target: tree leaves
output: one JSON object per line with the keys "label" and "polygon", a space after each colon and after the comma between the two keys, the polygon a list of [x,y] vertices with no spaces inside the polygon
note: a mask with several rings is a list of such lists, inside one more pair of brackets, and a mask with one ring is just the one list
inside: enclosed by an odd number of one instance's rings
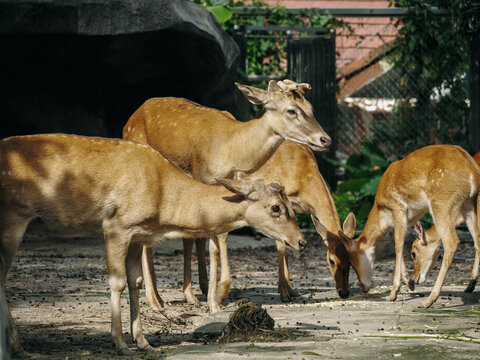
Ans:
{"label": "tree leaves", "polygon": [[207,6],[206,9],[212,13],[220,24],[222,24],[226,22],[232,18],[233,13],[231,9],[224,5],[215,5],[213,6]]}

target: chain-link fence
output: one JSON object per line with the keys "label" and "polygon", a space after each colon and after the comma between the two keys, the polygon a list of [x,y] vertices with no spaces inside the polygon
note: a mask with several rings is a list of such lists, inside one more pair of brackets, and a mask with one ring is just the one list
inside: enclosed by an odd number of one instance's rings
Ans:
{"label": "chain-link fence", "polygon": [[[337,77],[339,84],[337,122],[337,155],[341,159],[359,151],[363,142],[366,138],[377,144],[389,160],[395,160],[422,146],[433,144],[458,144],[468,149],[468,131],[469,109],[467,71],[468,58],[455,69],[444,76],[440,84],[435,86],[424,80],[428,74],[435,74],[443,70],[436,67],[434,60],[430,63],[425,61],[423,54],[410,53],[409,66],[402,66],[401,62],[395,66],[399,56],[395,46],[395,40],[399,35],[393,25],[398,19],[385,18],[381,21],[376,17],[377,27],[368,22],[364,22],[361,28],[361,38],[357,38],[349,50],[339,51],[337,61]],[[358,55],[355,61],[346,62],[343,57],[350,57],[354,50]],[[439,32],[433,35],[439,38],[445,35]]]}
{"label": "chain-link fence", "polygon": [[[468,71],[469,56],[467,47],[452,55],[459,48],[457,36],[461,31],[454,31],[455,23],[461,23],[455,12],[439,9],[424,9],[420,2],[415,9],[334,9],[288,9],[293,14],[302,14],[304,20],[319,15],[339,16],[341,26],[336,28],[337,113],[336,118],[336,154],[340,161],[360,151],[363,141],[368,139],[378,145],[389,161],[395,160],[422,146],[433,144],[457,144],[469,149],[469,135],[471,135]],[[277,42],[267,44],[263,39],[252,38],[244,52],[252,64],[258,64],[259,68],[254,73],[260,72],[282,77],[288,67],[286,48],[279,46]],[[265,22],[272,11],[255,9],[253,13]],[[267,70],[269,66],[275,65],[276,56],[282,74]],[[274,49],[270,57],[266,55],[265,48]],[[243,16],[253,16],[244,10]],[[418,42],[421,46],[417,46],[412,39]],[[426,31],[419,31],[418,26]],[[450,46],[449,51],[442,51]]]}

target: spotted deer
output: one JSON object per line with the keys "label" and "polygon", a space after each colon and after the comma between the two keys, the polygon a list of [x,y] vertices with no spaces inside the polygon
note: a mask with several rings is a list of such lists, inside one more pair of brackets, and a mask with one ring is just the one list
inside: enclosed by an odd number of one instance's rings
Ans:
{"label": "spotted deer", "polygon": [[[247,122],[236,121],[229,113],[202,106],[181,98],[153,98],[145,102],[129,119],[123,130],[123,138],[149,144],[189,176],[207,184],[216,184],[215,178],[233,178],[239,172],[251,173],[261,167],[272,155],[285,139],[306,145],[315,150],[324,150],[330,146],[331,140],[318,123],[314,116],[312,106],[305,98],[303,93],[310,88],[310,84],[298,84],[287,79],[283,81],[269,81],[268,90],[237,84],[235,84],[251,103],[264,106],[264,111],[261,116]],[[163,301],[158,294],[153,266],[152,249],[147,246],[144,250],[143,265],[147,300],[152,307],[157,308],[163,306]],[[189,303],[198,303],[191,286],[191,257],[193,242],[186,239],[184,243],[184,295]],[[205,252],[206,238],[196,242],[199,264],[200,285],[202,292],[207,293],[207,278],[205,262]],[[208,301],[211,310],[216,307],[210,294]],[[216,239],[213,244],[219,244]],[[208,290],[214,294],[213,289]]]}
{"label": "spotted deer", "polygon": [[[417,285],[424,282],[431,271],[440,253],[440,246],[442,240],[436,229],[435,225],[425,232],[420,222],[418,222],[414,227],[418,236],[412,245],[411,253],[414,269],[413,279]],[[470,293],[474,291],[479,275],[480,249],[480,243],[478,243],[478,235],[477,229],[471,221],[466,223],[473,238],[475,247],[475,258],[469,283],[465,291],[466,293]],[[480,165],[480,151],[474,156],[474,160]]]}
{"label": "spotted deer", "polygon": [[402,280],[413,290],[414,282],[407,273],[403,257],[404,234],[407,229],[415,224],[429,210],[444,246],[444,255],[441,268],[430,296],[421,304],[425,307],[430,307],[439,295],[447,272],[460,242],[454,228],[460,221],[465,221],[477,244],[479,240],[478,215],[480,210],[478,193],[480,189],[480,169],[471,156],[460,147],[451,145],[432,145],[416,150],[404,158],[391,164],[381,178],[375,198],[375,202],[362,232],[355,241],[346,236],[342,238],[348,252],[351,264],[358,276],[362,289],[367,292],[371,286],[375,247],[379,239],[389,226],[393,226],[396,253],[395,270],[392,288],[389,298],[392,301],[396,300]]}
{"label": "spotted deer", "polygon": [[[7,304],[5,289],[6,276],[29,222],[38,218],[51,230],[63,233],[103,233],[105,238],[107,268],[111,293],[111,335],[117,351],[123,355],[131,353],[123,337],[121,318],[120,297],[127,284],[129,289],[132,338],[140,350],[152,349],[142,332],[138,294],[143,281],[141,258],[143,246],[151,246],[165,239],[208,237],[249,225],[297,250],[303,250],[305,242],[281,185],[277,183],[265,184],[262,180],[252,181],[218,180],[223,186],[207,185],[192,179],[148,145],[117,139],[107,139],[58,134],[11,137],[0,141],[0,284],[2,300]],[[9,310],[7,310],[11,332],[11,344],[16,353],[22,352],[19,337]]]}
{"label": "spotted deer", "polygon": [[[258,170],[250,175],[272,181],[279,181],[284,185],[286,194],[295,212],[304,214],[313,213],[318,218],[312,217],[316,228],[327,246],[327,263],[335,281],[337,292],[342,299],[349,296],[349,275],[350,267],[348,255],[338,233],[342,231],[337,211],[328,187],[319,170],[313,153],[307,146],[287,141],[281,144],[269,160]],[[210,281],[216,281],[216,275],[211,273],[218,267],[218,253],[221,258],[221,273],[218,294],[215,286],[211,286],[215,291],[211,296],[215,298],[217,306],[227,298],[231,280],[228,267],[227,250],[227,235],[218,236],[219,244],[211,246],[210,251],[211,276]],[[276,242],[278,253],[279,272],[278,288],[282,301],[289,301],[295,293],[290,282],[286,248],[281,242]],[[355,227],[354,218],[351,214],[343,223],[343,232],[352,238]]]}

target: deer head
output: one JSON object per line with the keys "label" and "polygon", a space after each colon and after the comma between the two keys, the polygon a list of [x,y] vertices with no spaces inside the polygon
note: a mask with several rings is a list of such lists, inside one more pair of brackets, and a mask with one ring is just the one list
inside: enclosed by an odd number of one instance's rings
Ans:
{"label": "deer head", "polygon": [[221,184],[234,193],[245,198],[249,204],[245,217],[249,225],[255,228],[266,235],[285,244],[289,247],[297,251],[301,251],[306,247],[306,242],[297,224],[294,213],[284,191],[283,186],[275,182],[266,185],[262,179],[256,179],[252,181],[236,180],[218,180]]}
{"label": "deer head", "polygon": [[[312,220],[317,231],[324,241],[327,248],[327,263],[334,279],[335,279],[336,289],[341,298],[347,298],[349,294],[349,279],[350,265],[348,252],[340,238],[340,234],[335,234],[327,230],[325,226],[317,219],[312,215]],[[355,230],[355,223],[352,224],[352,219],[349,215],[346,219],[343,225],[343,232],[352,237]]]}
{"label": "deer head", "polygon": [[413,279],[416,284],[420,284],[424,282],[431,271],[440,253],[439,245],[440,245],[438,234],[434,231],[436,236],[431,236],[431,231],[425,232],[420,222],[418,222],[413,226],[418,236],[412,245],[411,255],[414,268],[414,274]]}
{"label": "deer head", "polygon": [[312,105],[304,98],[305,90],[311,89],[310,85],[305,83],[299,84],[287,79],[282,81],[278,81],[270,80],[267,91],[253,87],[236,83],[236,85],[251,103],[265,106],[265,113],[262,118],[269,123],[274,132],[288,140],[307,145],[317,151],[322,151],[328,149],[332,142],[330,137],[326,133],[319,124],[315,118]]}

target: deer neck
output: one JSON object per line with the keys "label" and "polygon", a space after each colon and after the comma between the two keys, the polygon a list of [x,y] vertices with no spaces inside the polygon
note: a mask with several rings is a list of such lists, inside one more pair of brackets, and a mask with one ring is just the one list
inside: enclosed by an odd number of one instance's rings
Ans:
{"label": "deer neck", "polygon": [[306,196],[309,200],[312,211],[315,215],[325,227],[329,231],[337,235],[341,227],[339,217],[331,195],[326,183],[322,176],[310,177],[308,182],[309,186],[309,194]]}
{"label": "deer neck", "polygon": [[235,166],[236,171],[251,173],[257,170],[269,159],[284,140],[284,138],[276,133],[270,125],[271,121],[270,117],[266,111],[263,116],[249,121],[241,123],[233,129],[227,141],[229,154],[228,159],[229,163]]}
{"label": "deer neck", "polygon": [[390,222],[389,219],[385,218],[387,216],[386,212],[380,212],[378,208],[376,200],[368,216],[367,221],[364,228],[362,232],[357,240],[362,247],[367,248],[376,247],[377,244],[380,238],[385,232],[388,227]]}
{"label": "deer neck", "polygon": [[166,237],[174,237],[180,235],[185,238],[193,238],[208,237],[231,231],[238,228],[248,225],[245,216],[248,205],[247,201],[227,190],[223,186],[207,185],[196,182],[197,186],[193,187],[183,187],[179,190],[164,192],[165,196],[169,197],[163,200],[169,204],[168,208],[159,213],[160,219],[160,223],[169,228],[175,229],[172,235]]}

